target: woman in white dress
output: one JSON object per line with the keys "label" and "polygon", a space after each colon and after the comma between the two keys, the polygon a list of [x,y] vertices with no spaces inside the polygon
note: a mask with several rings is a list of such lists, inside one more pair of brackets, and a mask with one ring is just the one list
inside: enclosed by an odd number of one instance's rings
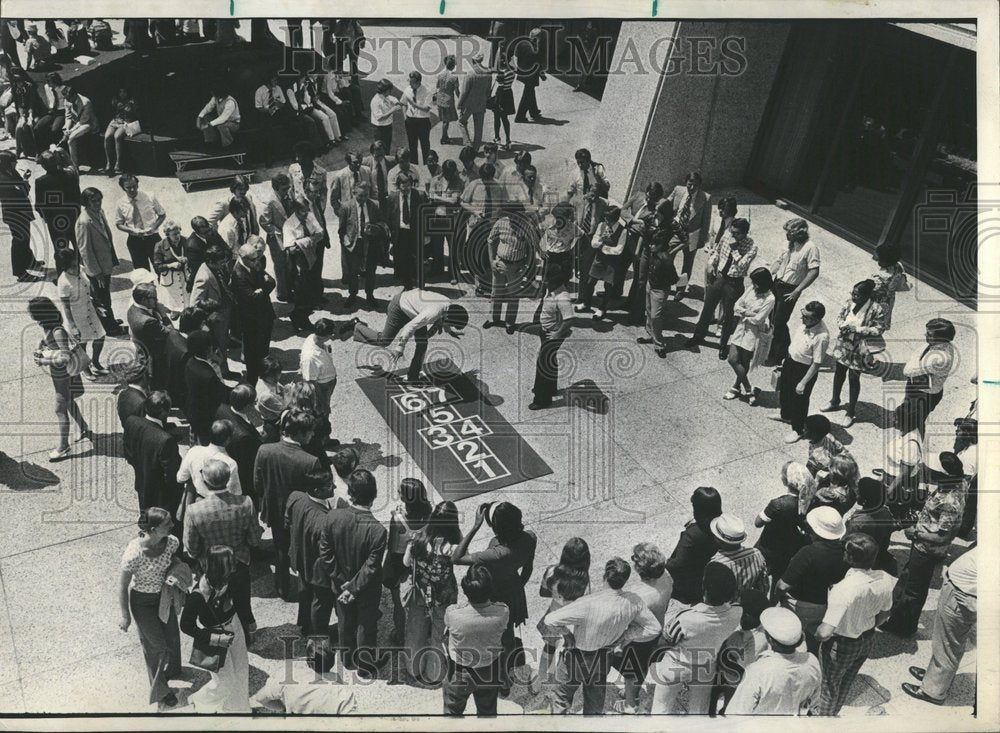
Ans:
{"label": "woman in white dress", "polygon": [[229,586],[236,560],[232,549],[224,545],[214,545],[209,549],[204,573],[185,603],[180,626],[182,631],[193,638],[197,648],[209,651],[225,650],[225,657],[218,671],[210,672],[211,680],[188,698],[196,713],[249,713],[251,709],[249,699],[249,669],[246,643],[243,630],[236,613],[235,605]]}
{"label": "woman in white dress", "polygon": [[764,358],[770,345],[770,337],[768,320],[776,301],[771,290],[773,282],[768,268],[758,267],[750,273],[751,287],[735,302],[733,314],[735,325],[729,344],[729,353],[727,359],[736,376],[735,384],[724,394],[724,399],[730,400],[740,397],[747,397],[750,405],[756,405],[760,389],[752,387],[748,379],[748,373]]}
{"label": "woman in white dress", "polygon": [[58,294],[66,316],[67,329],[72,337],[78,342],[91,345],[91,363],[81,374],[91,380],[108,374],[100,362],[106,334],[95,309],[89,278],[81,271],[78,254],[74,249],[58,249],[55,254],[57,265],[62,271],[57,281]]}
{"label": "woman in white dress", "polygon": [[188,275],[187,258],[183,255],[184,243],[179,225],[169,219],[163,226],[164,237],[155,246],[153,254],[152,265],[157,277],[157,298],[167,309],[171,318],[176,318],[188,305],[188,294],[186,286]]}

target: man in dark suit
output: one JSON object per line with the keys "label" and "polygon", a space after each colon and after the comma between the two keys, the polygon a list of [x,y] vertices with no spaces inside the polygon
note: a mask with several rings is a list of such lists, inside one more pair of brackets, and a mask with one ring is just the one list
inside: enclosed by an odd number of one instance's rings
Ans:
{"label": "man in dark suit", "polygon": [[208,331],[198,330],[188,336],[189,357],[185,365],[185,383],[187,398],[184,411],[192,431],[202,445],[207,445],[211,426],[220,404],[229,400],[230,390],[221,380],[209,359],[212,348],[212,338]]}
{"label": "man in dark suit", "polygon": [[167,375],[165,355],[165,344],[169,332],[173,329],[166,310],[158,301],[155,284],[149,283],[141,283],[133,288],[132,295],[134,303],[127,312],[127,321],[132,341],[136,347],[139,357],[145,361],[150,374],[151,386],[155,389],[164,389],[167,382]]}
{"label": "man in dark suit", "polygon": [[534,28],[529,34],[527,41],[522,40],[513,46],[510,51],[516,55],[516,63],[517,79],[523,83],[523,91],[517,108],[515,122],[526,122],[529,115],[534,122],[542,117],[537,102],[536,91],[541,81],[546,79],[544,68],[544,56],[539,47],[542,31],[538,28]]}
{"label": "man in dark suit", "polygon": [[378,610],[381,593],[382,562],[387,540],[387,530],[373,515],[370,510],[378,494],[374,476],[366,469],[357,469],[348,478],[348,495],[350,506],[336,509],[331,512],[319,540],[320,557],[327,579],[327,587],[315,589],[314,619],[319,619],[323,610],[335,601],[339,631],[339,643],[345,668],[358,670],[360,676],[373,678],[381,661],[376,654]]}
{"label": "man in dark suit", "polygon": [[349,309],[356,303],[359,277],[363,276],[365,280],[365,290],[369,308],[374,308],[375,304],[374,292],[376,270],[381,257],[381,250],[384,245],[384,225],[381,212],[377,204],[369,199],[369,187],[362,182],[354,187],[354,201],[343,209],[339,222],[338,232],[340,237],[343,279],[350,295],[343,306]]}
{"label": "man in dark suit", "polygon": [[228,420],[233,426],[233,435],[225,447],[227,452],[236,462],[241,486],[243,493],[252,497],[256,506],[260,506],[260,500],[253,483],[256,457],[262,443],[261,437],[252,421],[251,416],[256,397],[254,389],[246,384],[239,384],[231,390],[228,404],[222,403],[216,411],[215,420]]}
{"label": "man in dark suit", "polygon": [[154,506],[165,509],[172,515],[176,512],[182,495],[182,488],[176,480],[181,461],[176,441],[166,429],[166,420],[171,408],[170,397],[164,391],[154,391],[144,402],[144,416],[130,415],[124,422],[123,446],[125,458],[132,467],[135,475],[135,489],[138,496],[140,512]]}
{"label": "man in dark suit", "polygon": [[329,468],[324,466],[316,456],[308,452],[305,448],[312,438],[315,428],[315,417],[307,411],[294,410],[284,418],[281,429],[282,436],[280,441],[262,445],[257,454],[254,471],[254,486],[260,501],[260,515],[263,522],[271,528],[275,551],[275,586],[282,598],[291,601],[288,578],[289,556],[289,538],[285,530],[285,512],[288,496],[294,490],[319,484],[332,485],[332,475]]}
{"label": "man in dark suit", "polygon": [[144,416],[144,404],[149,394],[148,377],[143,364],[136,362],[133,369],[124,375],[125,383],[117,398],[116,407],[120,422],[123,428],[127,418],[131,416]]}
{"label": "man in dark suit", "polygon": [[[79,174],[63,150],[56,152],[44,151],[38,157],[38,162],[46,172],[36,179],[34,185],[36,211],[45,222],[54,246],[58,250],[76,245],[75,225],[81,210],[81,194]],[[57,275],[60,270],[57,261]]]}
{"label": "man in dark suit", "polygon": [[289,540],[289,564],[298,574],[301,581],[301,587],[298,599],[298,611],[297,622],[304,635],[328,635],[330,618],[329,609],[325,618],[319,618],[316,624],[312,624],[312,610],[315,587],[326,587],[328,582],[319,559],[319,538],[328,518],[333,490],[333,484],[316,483],[300,487],[289,496],[286,506],[284,527]]}
{"label": "man in dark suit", "polygon": [[188,269],[187,292],[191,292],[195,277],[206,257],[206,252],[213,247],[228,249],[226,243],[205,217],[196,216],[191,221],[192,234],[187,238],[184,248],[184,254],[188,261]]}
{"label": "man in dark suit", "polygon": [[422,222],[420,212],[422,204],[422,198],[419,192],[413,189],[410,177],[404,173],[400,173],[396,180],[398,191],[390,198],[389,223],[393,246],[393,262],[396,279],[406,289],[416,286],[422,288]]}
{"label": "man in dark suit", "polygon": [[231,284],[235,310],[241,315],[239,323],[241,328],[246,381],[252,385],[256,384],[262,360],[268,356],[275,314],[270,295],[276,286],[275,280],[265,271],[264,243],[259,237],[253,236],[238,251],[239,256],[232,273]]}

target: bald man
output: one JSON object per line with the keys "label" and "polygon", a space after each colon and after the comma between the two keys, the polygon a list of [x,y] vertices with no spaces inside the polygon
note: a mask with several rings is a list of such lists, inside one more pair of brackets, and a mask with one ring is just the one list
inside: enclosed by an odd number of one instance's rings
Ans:
{"label": "bald man", "polygon": [[249,384],[256,384],[262,360],[268,356],[275,314],[270,296],[277,283],[265,270],[266,262],[264,241],[256,235],[251,235],[246,243],[239,247],[237,261],[233,269],[231,284],[235,305],[235,310],[241,314],[240,322],[246,379]]}

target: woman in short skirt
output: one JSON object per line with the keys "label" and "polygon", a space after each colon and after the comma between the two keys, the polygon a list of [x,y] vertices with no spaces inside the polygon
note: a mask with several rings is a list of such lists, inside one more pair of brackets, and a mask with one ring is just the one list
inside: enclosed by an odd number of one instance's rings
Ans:
{"label": "woman in short skirt", "polygon": [[500,129],[502,125],[506,139],[505,150],[510,150],[511,143],[510,136],[510,125],[509,116],[516,112],[512,87],[516,75],[509,63],[506,52],[500,51],[497,56],[495,76],[496,86],[494,97],[493,117],[494,121],[494,142],[500,144]]}

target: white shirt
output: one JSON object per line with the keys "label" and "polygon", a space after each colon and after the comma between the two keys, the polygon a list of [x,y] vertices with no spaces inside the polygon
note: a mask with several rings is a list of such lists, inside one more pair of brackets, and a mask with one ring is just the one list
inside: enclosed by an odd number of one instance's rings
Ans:
{"label": "white shirt", "polygon": [[726,715],[806,715],[818,696],[822,676],[819,662],[813,654],[805,651],[797,651],[790,654],[781,654],[769,649],[761,653],[757,660],[747,666],[743,678],[726,708]]}
{"label": "white shirt", "polygon": [[547,625],[572,630],[577,648],[586,651],[593,651],[615,645],[619,640],[624,643],[632,640],[645,641],[656,638],[661,630],[661,625],[643,601],[634,593],[607,588],[584,596],[546,615],[544,621]]}
{"label": "white shirt", "polygon": [[372,98],[370,104],[370,120],[372,125],[379,126],[387,126],[392,124],[392,115],[396,108],[397,104],[397,100],[387,95],[379,94],[375,94]]}
{"label": "white shirt", "polygon": [[936,394],[941,392],[945,381],[952,369],[954,361],[954,349],[950,341],[931,345],[924,345],[915,351],[904,367],[903,374],[909,378],[925,375],[929,375],[929,387],[924,391],[930,394]]}
{"label": "white shirt", "polygon": [[[166,213],[154,195],[147,194],[140,190],[136,195],[135,199],[131,199],[126,196],[118,205],[116,209],[116,226],[122,225],[131,230],[146,230],[151,229],[159,217]],[[139,222],[135,222],[137,209]]]}
{"label": "white shirt", "polygon": [[281,87],[277,85],[270,87],[266,84],[260,86],[255,93],[255,108],[259,110],[268,110],[271,103],[277,102],[279,106],[286,104],[286,98],[284,92]]}
{"label": "white shirt", "polygon": [[56,90],[50,88],[48,84],[41,85],[41,94],[47,110],[60,111],[64,109],[64,102],[60,93]]}
{"label": "white shirt", "polygon": [[415,331],[423,327],[430,328],[438,323],[451,302],[447,296],[431,291],[415,288],[402,292],[399,299],[399,305],[402,311],[410,320],[400,331],[393,343],[401,348],[412,336]]}
{"label": "white shirt", "polygon": [[199,117],[206,118],[213,114],[216,116],[208,122],[210,126],[218,126],[230,122],[238,124],[240,121],[240,114],[238,105],[235,99],[231,96],[227,96],[222,100],[221,108],[216,98],[212,97],[200,113]]}
{"label": "white shirt", "polygon": [[829,343],[830,334],[824,322],[822,321],[807,329],[803,323],[790,326],[791,338],[788,350],[789,357],[801,364],[810,364],[814,363],[822,365]]}
{"label": "white shirt", "polygon": [[332,355],[332,341],[328,340],[325,344],[319,343],[319,337],[315,334],[310,334],[303,342],[300,354],[300,371],[304,381],[324,383],[330,382],[338,378]]}
{"label": "white shirt", "polygon": [[182,483],[191,480],[199,497],[207,497],[213,490],[207,486],[202,477],[201,472],[206,462],[210,460],[218,460],[226,464],[230,469],[230,476],[227,486],[227,490],[234,495],[242,495],[237,463],[221,446],[210,444],[206,446],[195,446],[190,448],[183,458],[177,476],[177,482]]}
{"label": "white shirt", "polygon": [[874,627],[877,615],[892,609],[892,596],[895,583],[895,579],[883,570],[867,570],[852,568],[847,571],[844,579],[832,586],[829,592],[826,613],[822,622],[833,626],[837,635],[852,638],[857,638]]}
{"label": "white shirt", "polygon": [[908,476],[917,472],[923,458],[923,440],[919,430],[914,430],[904,435],[898,435],[889,445],[885,455],[885,471],[893,476]]}
{"label": "white shirt", "polygon": [[[412,118],[430,118],[431,94],[429,90],[421,84],[415,90],[408,86],[404,91],[402,95],[402,100],[405,104],[405,117]],[[417,105],[427,108],[426,110],[422,109],[418,109]]]}

